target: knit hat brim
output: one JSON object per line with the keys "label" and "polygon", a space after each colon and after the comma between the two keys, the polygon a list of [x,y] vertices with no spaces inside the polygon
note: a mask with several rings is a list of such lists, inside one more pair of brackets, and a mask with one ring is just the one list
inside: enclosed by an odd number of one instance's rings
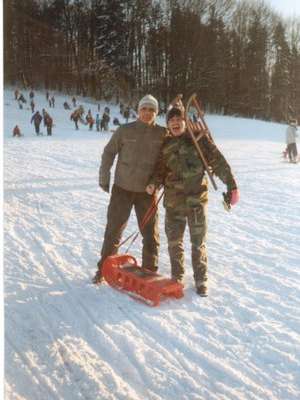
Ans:
{"label": "knit hat brim", "polygon": [[157,115],[158,113],[158,102],[155,97],[154,97],[151,95],[145,95],[140,101],[138,105],[138,110],[139,110],[144,107],[148,107],[153,109]]}
{"label": "knit hat brim", "polygon": [[173,107],[167,112],[166,119],[167,124],[171,118],[172,119],[175,116],[182,118],[184,118],[184,115],[183,110],[177,107]]}

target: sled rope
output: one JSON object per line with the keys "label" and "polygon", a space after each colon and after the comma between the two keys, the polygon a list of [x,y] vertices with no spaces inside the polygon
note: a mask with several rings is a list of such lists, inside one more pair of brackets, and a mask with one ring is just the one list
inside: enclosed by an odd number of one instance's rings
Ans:
{"label": "sled rope", "polygon": [[117,246],[115,247],[119,248],[127,242],[132,238],[132,239],[126,251],[127,254],[129,250],[134,242],[137,238],[139,234],[139,231],[142,232],[144,228],[150,220],[155,214],[158,208],[158,205],[164,194],[164,190],[163,190],[160,195],[158,199],[156,200],[155,196],[150,206],[146,212],[143,218],[138,231],[131,234],[125,239]]}

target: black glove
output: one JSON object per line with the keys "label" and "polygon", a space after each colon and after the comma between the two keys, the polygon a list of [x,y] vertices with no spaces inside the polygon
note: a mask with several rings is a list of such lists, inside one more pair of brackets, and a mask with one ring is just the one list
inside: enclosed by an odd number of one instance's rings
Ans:
{"label": "black glove", "polygon": [[230,192],[226,192],[228,193],[223,192],[223,203],[225,210],[229,211],[231,209],[231,205],[230,202],[231,196]]}
{"label": "black glove", "polygon": [[109,184],[99,184],[99,185],[103,191],[104,191],[108,193],[109,193]]}

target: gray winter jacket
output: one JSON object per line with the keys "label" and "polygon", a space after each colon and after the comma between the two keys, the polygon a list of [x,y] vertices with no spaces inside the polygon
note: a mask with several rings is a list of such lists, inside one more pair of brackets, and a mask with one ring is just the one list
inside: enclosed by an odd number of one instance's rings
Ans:
{"label": "gray winter jacket", "polygon": [[138,120],[137,121],[120,126],[113,135],[103,151],[101,163],[99,171],[99,184],[104,186],[110,184],[110,171],[116,155],[118,155],[114,179],[114,183],[118,186],[126,190],[136,192],[144,192],[154,168],[166,131],[163,127],[155,124],[151,126]]}
{"label": "gray winter jacket", "polygon": [[295,126],[289,125],[286,131],[286,143],[287,145],[292,143],[296,143],[296,137],[298,136],[296,132],[297,132],[297,128]]}

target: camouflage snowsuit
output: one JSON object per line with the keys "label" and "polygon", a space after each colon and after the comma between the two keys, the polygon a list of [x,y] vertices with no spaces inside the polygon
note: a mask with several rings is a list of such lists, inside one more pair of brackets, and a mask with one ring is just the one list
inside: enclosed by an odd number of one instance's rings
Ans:
{"label": "camouflage snowsuit", "polygon": [[[149,183],[154,183],[157,187],[163,184],[165,188],[164,205],[166,209],[165,222],[165,229],[168,241],[168,248],[171,264],[171,270],[172,278],[182,280],[184,273],[184,249],[183,238],[187,221],[190,233],[192,262],[195,281],[197,288],[207,280],[207,255],[206,248],[207,218],[208,183],[204,168],[196,149],[187,132],[179,137],[167,136],[164,142],[155,168],[155,172]],[[236,184],[229,165],[215,145],[207,136],[200,138],[199,144],[206,159],[214,174],[220,178],[227,186],[229,190],[236,189]]]}

